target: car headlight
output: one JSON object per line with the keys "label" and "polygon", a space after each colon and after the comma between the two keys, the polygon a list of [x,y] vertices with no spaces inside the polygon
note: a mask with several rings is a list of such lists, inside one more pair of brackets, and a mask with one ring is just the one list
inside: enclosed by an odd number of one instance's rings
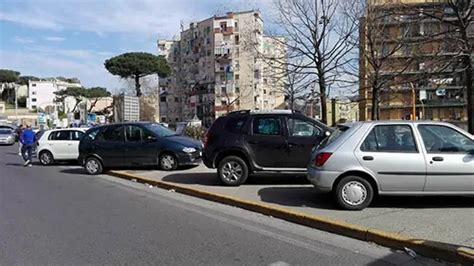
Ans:
{"label": "car headlight", "polygon": [[196,152],[196,149],[194,148],[188,147],[186,147],[182,149],[183,152],[188,153],[192,153]]}

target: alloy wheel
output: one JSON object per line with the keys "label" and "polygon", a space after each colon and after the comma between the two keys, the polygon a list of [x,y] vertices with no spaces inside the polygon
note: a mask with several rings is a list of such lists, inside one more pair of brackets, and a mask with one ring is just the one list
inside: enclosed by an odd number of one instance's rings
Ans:
{"label": "alloy wheel", "polygon": [[99,164],[96,159],[91,159],[87,161],[86,165],[86,169],[89,173],[94,174],[98,172],[100,168]]}
{"label": "alloy wheel", "polygon": [[224,166],[222,172],[222,177],[227,180],[231,182],[234,182],[242,178],[243,172],[242,166],[237,162],[233,161],[228,161]]}

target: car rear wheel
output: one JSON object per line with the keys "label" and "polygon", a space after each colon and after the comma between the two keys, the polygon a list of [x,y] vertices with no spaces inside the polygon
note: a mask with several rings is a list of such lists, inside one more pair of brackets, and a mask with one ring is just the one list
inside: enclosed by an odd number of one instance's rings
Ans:
{"label": "car rear wheel", "polygon": [[159,161],[160,167],[162,170],[169,171],[175,170],[178,166],[178,162],[176,158],[173,154],[167,153],[160,156]]}
{"label": "car rear wheel", "polygon": [[336,188],[335,193],[336,200],[339,205],[344,209],[349,210],[361,210],[367,207],[371,202],[373,198],[373,188],[371,184],[365,179],[358,176],[348,176],[341,179]]}
{"label": "car rear wheel", "polygon": [[51,152],[47,151],[41,151],[39,155],[39,160],[42,165],[52,165],[54,162],[54,158]]}
{"label": "car rear wheel", "polygon": [[97,175],[103,172],[103,167],[102,162],[98,159],[94,157],[90,157],[86,159],[84,167],[88,174],[93,175]]}
{"label": "car rear wheel", "polygon": [[249,173],[247,164],[240,157],[234,156],[228,156],[223,159],[219,164],[218,169],[218,176],[222,183],[226,185],[232,186],[236,186],[240,185],[245,182],[247,178]]}

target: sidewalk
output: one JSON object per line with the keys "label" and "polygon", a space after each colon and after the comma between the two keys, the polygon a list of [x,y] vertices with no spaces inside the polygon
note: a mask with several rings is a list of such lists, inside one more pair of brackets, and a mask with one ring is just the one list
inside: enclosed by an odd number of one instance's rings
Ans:
{"label": "sidewalk", "polygon": [[222,186],[217,178],[215,170],[210,170],[203,166],[171,172],[167,172],[156,170],[134,170],[116,171],[140,176],[145,178],[197,189],[208,192],[221,194],[248,201],[264,203],[281,208],[313,215],[323,216],[348,223],[414,237],[469,247],[474,247],[474,197],[382,197],[375,200],[369,208],[361,211],[340,211],[330,195],[318,194],[306,180],[305,176],[282,175],[268,174],[249,177],[246,183],[238,187],[230,187]]}

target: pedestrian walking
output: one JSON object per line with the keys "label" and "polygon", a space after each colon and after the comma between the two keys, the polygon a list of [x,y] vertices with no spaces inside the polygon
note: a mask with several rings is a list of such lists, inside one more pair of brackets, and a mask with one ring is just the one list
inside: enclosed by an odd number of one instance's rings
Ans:
{"label": "pedestrian walking", "polygon": [[36,141],[36,136],[30,125],[28,124],[24,130],[22,132],[20,136],[20,141],[22,145],[22,156],[25,162],[24,164],[25,168],[27,166],[31,167],[32,165],[32,157],[33,147]]}
{"label": "pedestrian walking", "polygon": [[20,140],[20,137],[22,133],[23,129],[23,125],[21,124],[17,127],[16,131],[15,131],[18,142],[18,155],[21,156],[22,156],[22,144]]}

